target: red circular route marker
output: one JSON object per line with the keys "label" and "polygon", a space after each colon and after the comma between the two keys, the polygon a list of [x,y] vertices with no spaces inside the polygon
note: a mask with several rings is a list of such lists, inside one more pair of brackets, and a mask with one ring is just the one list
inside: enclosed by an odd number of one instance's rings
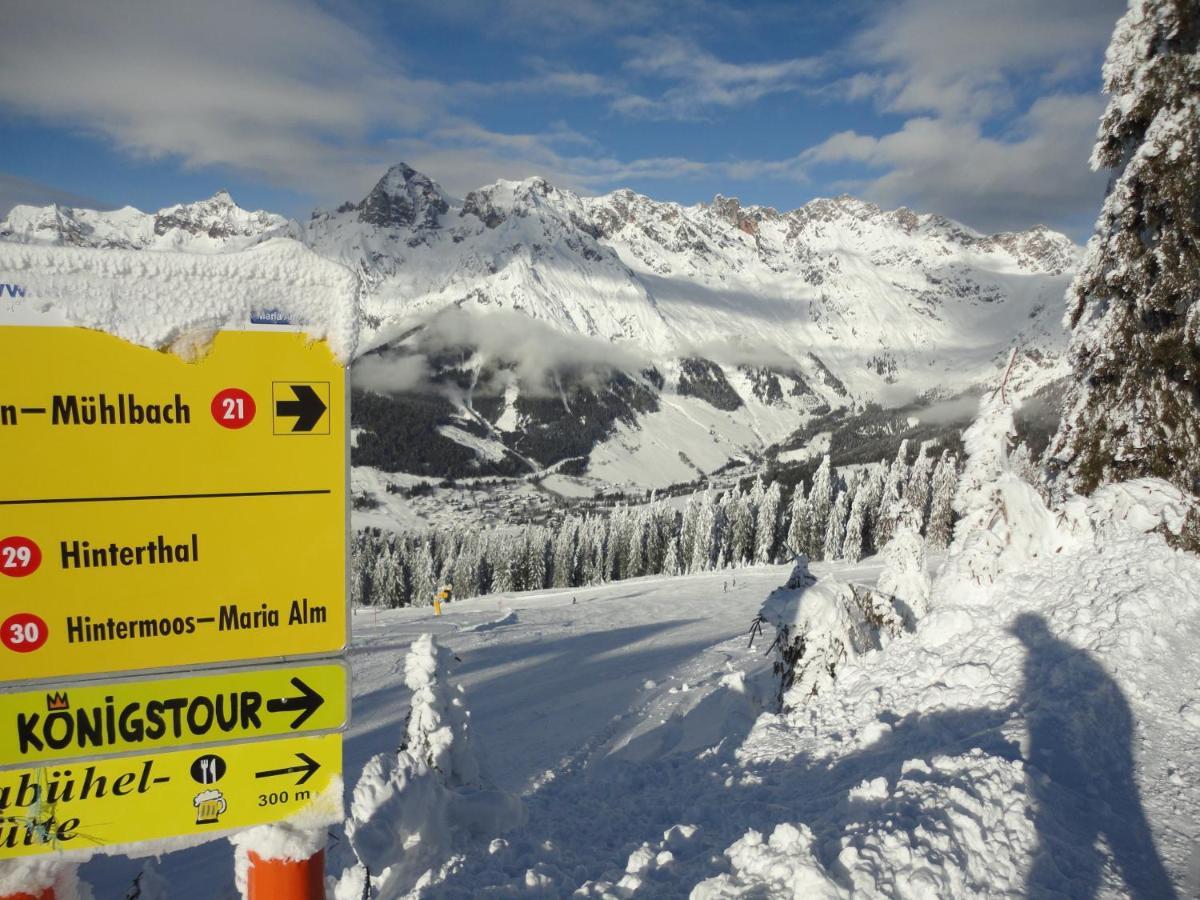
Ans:
{"label": "red circular route marker", "polygon": [[23,577],[33,574],[40,566],[42,559],[42,554],[38,545],[31,539],[21,536],[9,536],[0,541],[0,574],[12,577]]}
{"label": "red circular route marker", "polygon": [[230,429],[240,429],[249,424],[255,418],[256,406],[252,396],[247,392],[239,388],[227,388],[214,395],[210,409],[214,420],[223,427]]}
{"label": "red circular route marker", "polygon": [[48,636],[45,622],[39,616],[29,613],[18,613],[8,617],[0,627],[0,643],[13,652],[24,653],[36,651],[44,645]]}

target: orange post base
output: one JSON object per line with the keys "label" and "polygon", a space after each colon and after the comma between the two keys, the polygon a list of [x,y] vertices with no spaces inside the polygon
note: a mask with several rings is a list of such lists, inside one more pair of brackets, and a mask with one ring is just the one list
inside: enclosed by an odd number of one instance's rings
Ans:
{"label": "orange post base", "polygon": [[245,900],[325,900],[324,874],[326,853],[322,850],[309,858],[302,861],[274,859],[263,859],[251,850],[248,855],[247,891]]}

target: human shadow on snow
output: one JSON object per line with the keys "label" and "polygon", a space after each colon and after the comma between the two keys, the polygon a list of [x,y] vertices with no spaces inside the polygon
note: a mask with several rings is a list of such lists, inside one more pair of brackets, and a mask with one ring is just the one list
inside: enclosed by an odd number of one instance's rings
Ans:
{"label": "human shadow on snow", "polygon": [[1024,614],[1016,618],[1009,629],[1026,647],[1022,689],[1018,706],[1027,724],[1029,745],[1030,789],[1037,801],[1036,823],[1039,844],[1028,879],[1029,896],[1038,897],[1060,892],[1076,898],[1093,898],[1101,885],[1105,861],[1096,841],[1102,837],[1132,898],[1175,898],[1175,890],[1155,847],[1136,782],[1132,747],[1134,718],[1121,689],[1090,654],[1052,635],[1041,615]]}

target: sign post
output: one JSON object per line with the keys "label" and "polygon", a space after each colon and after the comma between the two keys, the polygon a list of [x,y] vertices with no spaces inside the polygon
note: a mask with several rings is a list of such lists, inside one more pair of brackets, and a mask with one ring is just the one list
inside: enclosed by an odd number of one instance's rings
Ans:
{"label": "sign post", "polygon": [[0,861],[81,849],[114,852],[134,844],[171,839],[202,840],[304,814],[312,822],[341,818],[341,732],[348,718],[349,677],[340,655],[347,641],[348,396],[344,369],[325,346],[291,330],[218,331],[202,358],[191,362],[79,327],[0,326],[0,781]]}

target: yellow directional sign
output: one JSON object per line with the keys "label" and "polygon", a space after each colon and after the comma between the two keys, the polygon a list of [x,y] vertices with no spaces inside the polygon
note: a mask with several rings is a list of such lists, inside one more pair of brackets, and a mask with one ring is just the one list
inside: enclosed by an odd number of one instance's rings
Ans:
{"label": "yellow directional sign", "polygon": [[322,664],[214,671],[203,674],[85,683],[49,683],[34,689],[0,694],[0,768],[49,761],[127,753],[341,729],[347,721],[348,683],[346,668],[340,661]]}
{"label": "yellow directional sign", "polygon": [[21,769],[0,772],[0,859],[58,851],[87,850],[179,837],[211,837],[242,828],[279,821],[307,811],[316,824],[332,823],[341,819],[341,735],[333,734],[218,746],[204,751],[190,750]]}
{"label": "yellow directional sign", "polygon": [[204,357],[193,362],[80,328],[0,326],[0,682],[335,653],[345,645],[347,415],[344,371],[324,344],[292,332],[219,332]]}

